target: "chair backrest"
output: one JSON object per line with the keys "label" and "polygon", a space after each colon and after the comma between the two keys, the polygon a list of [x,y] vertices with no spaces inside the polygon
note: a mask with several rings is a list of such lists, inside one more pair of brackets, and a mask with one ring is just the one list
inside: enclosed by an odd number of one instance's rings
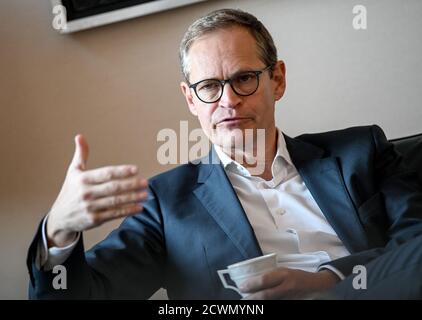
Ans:
{"label": "chair backrest", "polygon": [[397,150],[402,154],[406,163],[409,167],[417,172],[419,177],[419,180],[422,184],[422,134],[417,134],[419,135],[415,135],[396,139],[390,140],[395,146]]}

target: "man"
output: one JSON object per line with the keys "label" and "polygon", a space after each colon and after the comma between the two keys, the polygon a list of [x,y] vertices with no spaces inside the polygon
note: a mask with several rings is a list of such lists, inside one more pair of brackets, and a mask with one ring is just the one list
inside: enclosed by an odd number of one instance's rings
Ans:
{"label": "man", "polygon": [[[277,252],[279,268],[247,281],[241,289],[251,299],[307,298],[311,295],[324,293],[333,298],[422,298],[422,199],[421,186],[403,165],[399,156],[378,126],[362,127],[290,138],[276,128],[274,116],[275,102],[282,98],[286,84],[284,63],[277,60],[276,48],[268,31],[253,15],[237,10],[218,10],[200,19],[190,26],[181,43],[180,56],[185,81],[180,85],[191,112],[198,118],[202,128],[213,144],[210,155],[221,159],[221,164],[190,163],[147,180],[137,177],[137,167],[127,165],[87,170],[88,145],[83,136],[76,136],[76,150],[61,191],[48,215],[41,224],[28,254],[28,266],[31,278],[30,298],[147,298],[161,287],[166,288],[170,299],[237,299],[240,295],[223,287],[216,272],[233,263],[273,252]],[[121,226],[88,252],[84,253],[82,231],[95,227],[109,220],[127,216]],[[67,290],[55,290],[52,285],[55,274],[51,270],[60,263],[67,268]],[[239,148],[248,130],[253,134],[252,142],[257,142],[259,128],[265,131],[265,151],[255,156],[257,149],[252,143]],[[364,265],[367,277],[366,290],[353,287],[353,268]],[[263,169],[257,174],[250,174],[260,164]]]}

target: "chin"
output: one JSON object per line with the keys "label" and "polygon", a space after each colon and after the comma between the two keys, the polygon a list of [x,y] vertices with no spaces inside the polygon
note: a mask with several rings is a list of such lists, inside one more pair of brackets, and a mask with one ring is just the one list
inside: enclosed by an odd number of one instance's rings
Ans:
{"label": "chin", "polygon": [[223,148],[234,149],[243,148],[244,139],[245,135],[245,129],[241,128],[218,128],[212,131],[212,142],[217,145]]}

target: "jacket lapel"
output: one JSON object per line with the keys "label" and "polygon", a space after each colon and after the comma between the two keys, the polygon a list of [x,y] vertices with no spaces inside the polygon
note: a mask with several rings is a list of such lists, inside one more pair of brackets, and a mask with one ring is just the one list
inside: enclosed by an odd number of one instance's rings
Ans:
{"label": "jacket lapel", "polygon": [[[193,192],[194,194],[204,207],[234,244],[245,259],[254,258],[263,254],[260,248],[255,235],[236,194],[221,164],[212,162],[212,164],[200,164],[198,179],[198,186]],[[210,153],[213,159],[218,159],[218,157],[213,149]]]}
{"label": "jacket lapel", "polygon": [[324,214],[326,218],[346,247],[350,252],[354,252],[367,249],[368,245],[366,234],[358,217],[358,214],[345,185],[338,162],[338,158],[330,157],[323,158],[324,153],[323,149],[297,139],[293,139],[285,135],[286,145],[290,155],[305,184]]}
{"label": "jacket lapel", "polygon": [[[367,237],[359,218],[356,209],[346,188],[341,172],[337,157],[324,157],[324,150],[318,147],[298,139],[294,139],[284,135],[286,142],[286,146],[292,159],[304,182],[330,224],[349,251],[354,252],[364,250],[369,247]],[[211,164],[199,164],[198,186],[193,192],[207,211],[235,245],[244,258],[247,259],[262,255],[257,239],[235,192],[221,164],[215,164],[215,160],[219,158],[212,149],[209,156]]]}

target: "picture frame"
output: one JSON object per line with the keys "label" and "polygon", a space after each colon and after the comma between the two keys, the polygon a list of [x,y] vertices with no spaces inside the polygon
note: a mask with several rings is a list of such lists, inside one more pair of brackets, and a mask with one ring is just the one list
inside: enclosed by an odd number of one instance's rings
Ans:
{"label": "picture frame", "polygon": [[53,27],[61,33],[70,33],[109,24],[175,8],[201,2],[208,0],[51,0],[53,16]]}

